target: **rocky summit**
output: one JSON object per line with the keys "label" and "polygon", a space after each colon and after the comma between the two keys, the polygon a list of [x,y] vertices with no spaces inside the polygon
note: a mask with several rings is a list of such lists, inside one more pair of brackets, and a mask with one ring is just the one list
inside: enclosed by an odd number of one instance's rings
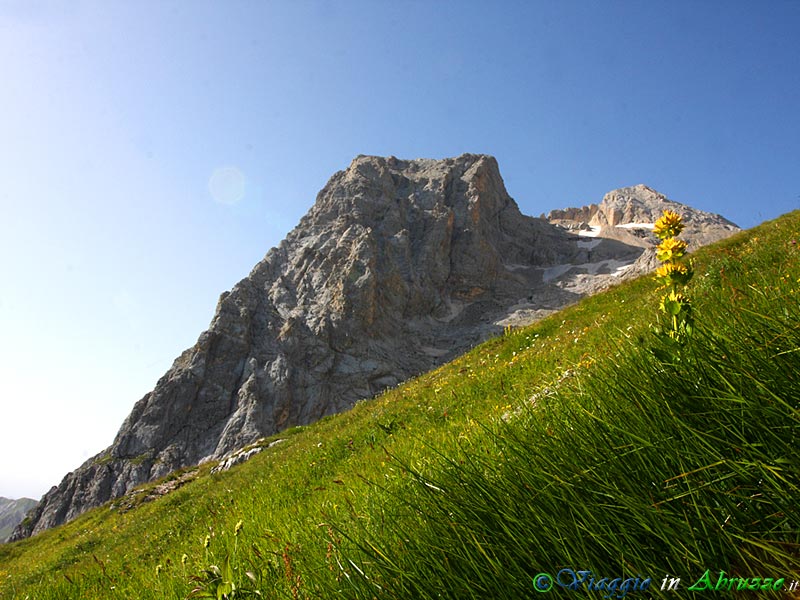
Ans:
{"label": "rocky summit", "polygon": [[539,218],[524,216],[506,190],[494,157],[468,154],[446,160],[414,160],[361,156],[331,178],[299,225],[240,282],[221,295],[211,325],[134,407],[110,447],[82,465],[49,491],[13,534],[16,540],[74,518],[82,512],[181,467],[223,458],[262,437],[333,414],[448,360],[509,325],[529,323],[610,284],[647,270],[652,225],[665,207],[679,211],[690,225],[687,237],[697,244],[719,239],[738,229],[726,220],[670,201],[643,185],[610,192],[600,204],[554,212]]}

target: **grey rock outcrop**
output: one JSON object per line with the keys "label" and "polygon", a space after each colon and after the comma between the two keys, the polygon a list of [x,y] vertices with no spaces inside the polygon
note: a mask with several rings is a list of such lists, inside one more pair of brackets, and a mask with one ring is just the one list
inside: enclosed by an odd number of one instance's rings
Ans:
{"label": "grey rock outcrop", "polygon": [[[262,437],[348,409],[353,404],[442,363],[501,330],[505,324],[531,322],[615,280],[623,266],[633,266],[647,245],[641,239],[587,238],[569,230],[565,214],[559,228],[547,220],[524,216],[506,191],[495,160],[489,156],[468,154],[445,160],[408,160],[361,156],[331,178],[299,225],[229,292],[222,293],[210,325],[194,346],[178,357],[153,390],[136,403],[110,447],[68,475],[46,495],[14,537],[21,538],[66,521],[137,486],[185,466],[220,459]],[[589,232],[600,211],[579,218]],[[609,224],[622,221],[603,213]],[[646,218],[637,211],[631,218]]]}
{"label": "grey rock outcrop", "polygon": [[247,461],[264,450],[271,448],[285,441],[282,437],[270,442],[265,445],[258,444],[247,446],[238,450],[231,452],[221,459],[216,466],[211,469],[211,473],[217,473],[229,470],[233,467]]}
{"label": "grey rock outcrop", "polygon": [[695,247],[711,243],[739,231],[739,227],[718,214],[708,213],[668,199],[662,194],[645,185],[640,184],[635,186],[617,189],[606,194],[600,203],[581,207],[550,211],[547,217],[550,222],[575,231],[588,231],[598,228],[600,237],[619,239],[628,243],[645,247],[651,246],[654,240],[646,233],[652,230],[652,226],[665,210],[672,210],[682,215],[686,227],[681,237],[687,240]]}
{"label": "grey rock outcrop", "polygon": [[0,543],[5,542],[16,528],[23,520],[28,512],[37,505],[37,501],[29,498],[11,499],[0,497]]}

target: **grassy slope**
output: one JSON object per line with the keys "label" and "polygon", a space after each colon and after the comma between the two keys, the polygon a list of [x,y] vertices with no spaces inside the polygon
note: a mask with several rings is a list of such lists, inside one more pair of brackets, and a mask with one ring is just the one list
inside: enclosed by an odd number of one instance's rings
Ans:
{"label": "grassy slope", "polygon": [[786,570],[797,564],[800,522],[789,501],[799,496],[797,443],[800,358],[797,348],[800,286],[800,214],[796,212],[697,253],[696,276],[690,288],[698,310],[697,349],[664,363],[642,348],[659,347],[647,327],[656,316],[657,295],[652,278],[645,277],[586,300],[538,324],[487,342],[459,359],[341,415],[283,434],[284,441],[225,474],[209,475],[206,466],[195,480],[162,498],[123,512],[102,506],[67,525],[18,543],[0,546],[0,598],[182,598],[197,584],[215,579],[208,565],[229,566],[240,592],[257,585],[267,597],[363,596],[528,597],[531,574],[572,565],[615,576],[622,572],[660,577],[665,573],[701,575],[705,568]]}

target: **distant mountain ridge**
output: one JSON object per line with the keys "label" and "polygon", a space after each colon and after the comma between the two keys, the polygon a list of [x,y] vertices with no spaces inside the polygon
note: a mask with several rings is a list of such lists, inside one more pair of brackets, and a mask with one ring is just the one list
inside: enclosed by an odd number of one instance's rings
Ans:
{"label": "distant mountain ridge", "polygon": [[[650,229],[665,209],[675,211],[682,215],[685,226],[683,236],[690,240],[696,246],[708,244],[718,240],[727,233],[739,232],[739,227],[720,215],[697,210],[683,204],[670,200],[662,194],[643,184],[622,188],[607,193],[599,204],[592,204],[578,208],[571,208],[551,211],[546,218],[552,223],[584,231],[588,228],[600,228],[604,237],[610,237],[634,244],[646,237],[641,235],[641,231]],[[648,248],[652,239],[641,245]]]}
{"label": "distant mountain ridge", "polygon": [[258,438],[344,410],[361,400],[446,361],[510,325],[529,323],[622,279],[647,271],[653,242],[646,229],[665,208],[677,208],[698,231],[687,228],[687,238],[698,244],[716,240],[739,230],[726,219],[673,202],[643,185],[611,192],[599,205],[553,212],[546,219],[524,216],[506,191],[494,157],[469,154],[444,160],[356,157],[347,170],[336,173],[319,193],[314,205],[293,231],[229,292],[222,293],[210,326],[133,408],[110,447],[82,465],[49,491],[13,535],[19,539],[64,522],[91,508],[178,468],[220,458]]}
{"label": "distant mountain ridge", "polygon": [[6,542],[15,529],[23,520],[26,514],[38,504],[37,501],[29,498],[11,499],[0,497],[0,543]]}

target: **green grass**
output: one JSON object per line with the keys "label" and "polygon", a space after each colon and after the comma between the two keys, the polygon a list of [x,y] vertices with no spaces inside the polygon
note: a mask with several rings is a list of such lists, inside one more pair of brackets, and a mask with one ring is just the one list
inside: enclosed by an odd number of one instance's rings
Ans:
{"label": "green grass", "polygon": [[0,546],[0,598],[185,598],[195,586],[223,591],[226,578],[237,586],[234,598],[258,588],[266,598],[533,598],[532,576],[543,571],[554,576],[561,568],[590,569],[600,577],[653,577],[652,587],[637,597],[675,596],[657,591],[664,576],[681,576],[682,591],[708,569],[738,576],[800,577],[800,515],[795,507],[800,493],[800,252],[800,211],[700,251],[694,256],[696,277],[689,287],[697,313],[696,333],[687,347],[669,346],[649,331],[657,315],[658,295],[651,277],[642,278],[586,300],[539,323],[493,339],[454,361],[342,414],[274,438],[287,439],[226,473],[211,475],[207,464],[196,478],[162,498],[123,511],[106,506],[26,541]]}

